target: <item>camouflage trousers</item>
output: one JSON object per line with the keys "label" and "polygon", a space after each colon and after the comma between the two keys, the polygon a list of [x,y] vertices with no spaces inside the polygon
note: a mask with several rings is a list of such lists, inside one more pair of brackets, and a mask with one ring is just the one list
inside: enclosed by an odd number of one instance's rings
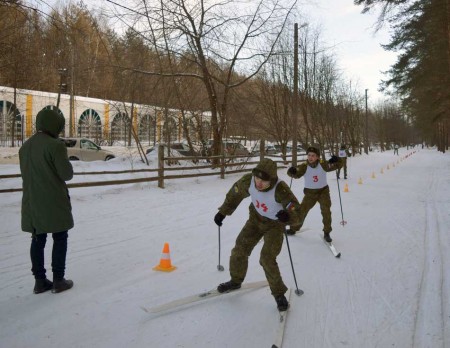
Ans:
{"label": "camouflage trousers", "polygon": [[315,205],[318,202],[320,206],[322,218],[323,226],[323,231],[329,234],[332,230],[331,203],[329,187],[327,186],[323,188],[316,190],[311,190],[305,189],[305,194],[302,201],[300,205],[300,213],[299,219],[301,223],[297,225],[292,225],[290,230],[296,231],[300,230],[308,213]]}
{"label": "camouflage trousers", "polygon": [[280,252],[282,247],[285,227],[281,223],[274,221],[257,221],[251,217],[246,223],[238,236],[230,257],[230,270],[231,280],[238,283],[244,282],[248,267],[248,259],[252,251],[258,242],[263,238],[264,243],[261,250],[259,262],[263,268],[265,275],[270,287],[272,295],[277,296],[285,293],[287,288],[282,279],[276,259]]}
{"label": "camouflage trousers", "polygon": [[340,167],[337,171],[337,176],[339,179],[340,175],[341,168],[343,168],[344,172],[344,178],[347,178],[347,157],[341,157],[340,159],[342,163],[342,167]]}

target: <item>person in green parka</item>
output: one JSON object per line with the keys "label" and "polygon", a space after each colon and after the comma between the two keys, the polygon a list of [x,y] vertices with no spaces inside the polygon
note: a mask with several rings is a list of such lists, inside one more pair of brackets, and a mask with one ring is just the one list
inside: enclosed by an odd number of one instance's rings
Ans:
{"label": "person in green parka", "polygon": [[332,230],[331,204],[330,191],[327,182],[327,172],[338,170],[342,167],[342,162],[340,158],[334,155],[327,161],[320,161],[320,152],[318,148],[314,146],[310,146],[307,150],[307,161],[297,166],[290,167],[287,172],[288,176],[297,179],[303,177],[305,181],[304,188],[304,196],[300,205],[301,215],[299,224],[292,224],[288,233],[292,235],[299,231],[309,211],[318,202],[320,206],[322,216],[324,237],[325,241],[331,243],[333,239],[329,236]]}
{"label": "person in green parka", "polygon": [[[31,270],[35,278],[34,293],[38,294],[50,290],[55,293],[70,289],[73,285],[73,281],[64,279],[67,249],[68,230],[74,226],[71,203],[67,187],[65,182],[71,180],[73,176],[73,168],[68,158],[65,144],[57,136],[64,128],[65,121],[63,116],[52,109],[40,110],[36,117],[36,133],[25,142],[19,150],[20,168],[22,179],[23,191],[21,215],[21,227],[23,231],[31,233],[31,241],[30,254],[32,266]],[[53,239],[52,262],[53,282],[46,278],[46,270],[44,266],[44,251],[48,232],[52,234]]]}
{"label": "person in green parka", "polygon": [[220,226],[227,215],[231,215],[239,205],[243,199],[250,196],[252,200],[249,207],[249,218],[239,234],[232,250],[229,264],[231,280],[221,284],[217,288],[220,293],[239,289],[246,275],[248,266],[248,258],[256,245],[263,237],[264,241],[260,256],[260,263],[263,268],[273,296],[280,311],[286,311],[289,305],[285,295],[287,288],[282,279],[276,259],[281,251],[284,233],[286,225],[297,222],[299,214],[299,202],[286,183],[278,179],[276,163],[269,159],[263,159],[250,173],[245,175],[234,184],[227,194],[225,199],[214,219],[215,223]]}

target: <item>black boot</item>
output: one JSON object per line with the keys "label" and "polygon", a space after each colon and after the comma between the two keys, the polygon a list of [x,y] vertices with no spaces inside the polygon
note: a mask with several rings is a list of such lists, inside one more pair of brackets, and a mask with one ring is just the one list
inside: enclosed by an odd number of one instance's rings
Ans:
{"label": "black boot", "polygon": [[330,243],[332,242],[332,238],[330,237],[330,233],[328,233],[324,232],[324,238],[326,242]]}
{"label": "black boot", "polygon": [[288,309],[289,305],[289,304],[285,296],[283,295],[278,295],[280,296],[275,296],[275,300],[277,304],[277,307],[279,311],[285,311]]}
{"label": "black boot", "polygon": [[53,285],[53,283],[49,280],[45,278],[43,279],[37,279],[35,280],[34,293],[37,294],[45,292],[52,289]]}
{"label": "black boot", "polygon": [[53,287],[52,289],[52,293],[59,293],[72,288],[73,286],[73,281],[71,280],[67,280],[63,278],[61,279],[54,279]]}
{"label": "black boot", "polygon": [[233,282],[231,279],[230,281],[223,283],[220,284],[217,288],[218,292],[222,293],[227,292],[241,288],[241,284],[239,283]]}

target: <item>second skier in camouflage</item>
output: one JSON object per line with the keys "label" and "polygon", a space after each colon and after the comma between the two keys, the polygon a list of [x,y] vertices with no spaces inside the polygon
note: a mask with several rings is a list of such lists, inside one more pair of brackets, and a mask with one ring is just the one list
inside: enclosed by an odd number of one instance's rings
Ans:
{"label": "second skier in camouflage", "polygon": [[289,234],[294,234],[299,231],[309,211],[318,202],[320,206],[323,222],[324,239],[328,242],[332,241],[330,234],[332,230],[331,206],[330,191],[327,182],[327,172],[335,171],[342,167],[342,162],[338,157],[334,155],[327,161],[320,161],[320,152],[318,148],[312,146],[307,149],[307,161],[295,167],[290,167],[287,172],[288,176],[297,179],[303,177],[305,181],[304,188],[304,196],[300,206],[301,214],[299,224],[291,224]]}

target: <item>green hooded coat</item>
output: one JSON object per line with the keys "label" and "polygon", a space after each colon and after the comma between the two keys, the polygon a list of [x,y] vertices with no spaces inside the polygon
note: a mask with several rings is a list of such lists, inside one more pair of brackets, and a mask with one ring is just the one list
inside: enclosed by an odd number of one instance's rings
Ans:
{"label": "green hooded coat", "polygon": [[64,117],[52,110],[43,110],[36,116],[36,125],[37,133],[27,140],[19,150],[20,166],[23,188],[21,219],[21,226],[23,231],[39,234],[67,231],[74,226],[70,199],[65,181],[72,179],[73,175],[73,168],[68,158],[65,144],[56,138],[64,126]]}

